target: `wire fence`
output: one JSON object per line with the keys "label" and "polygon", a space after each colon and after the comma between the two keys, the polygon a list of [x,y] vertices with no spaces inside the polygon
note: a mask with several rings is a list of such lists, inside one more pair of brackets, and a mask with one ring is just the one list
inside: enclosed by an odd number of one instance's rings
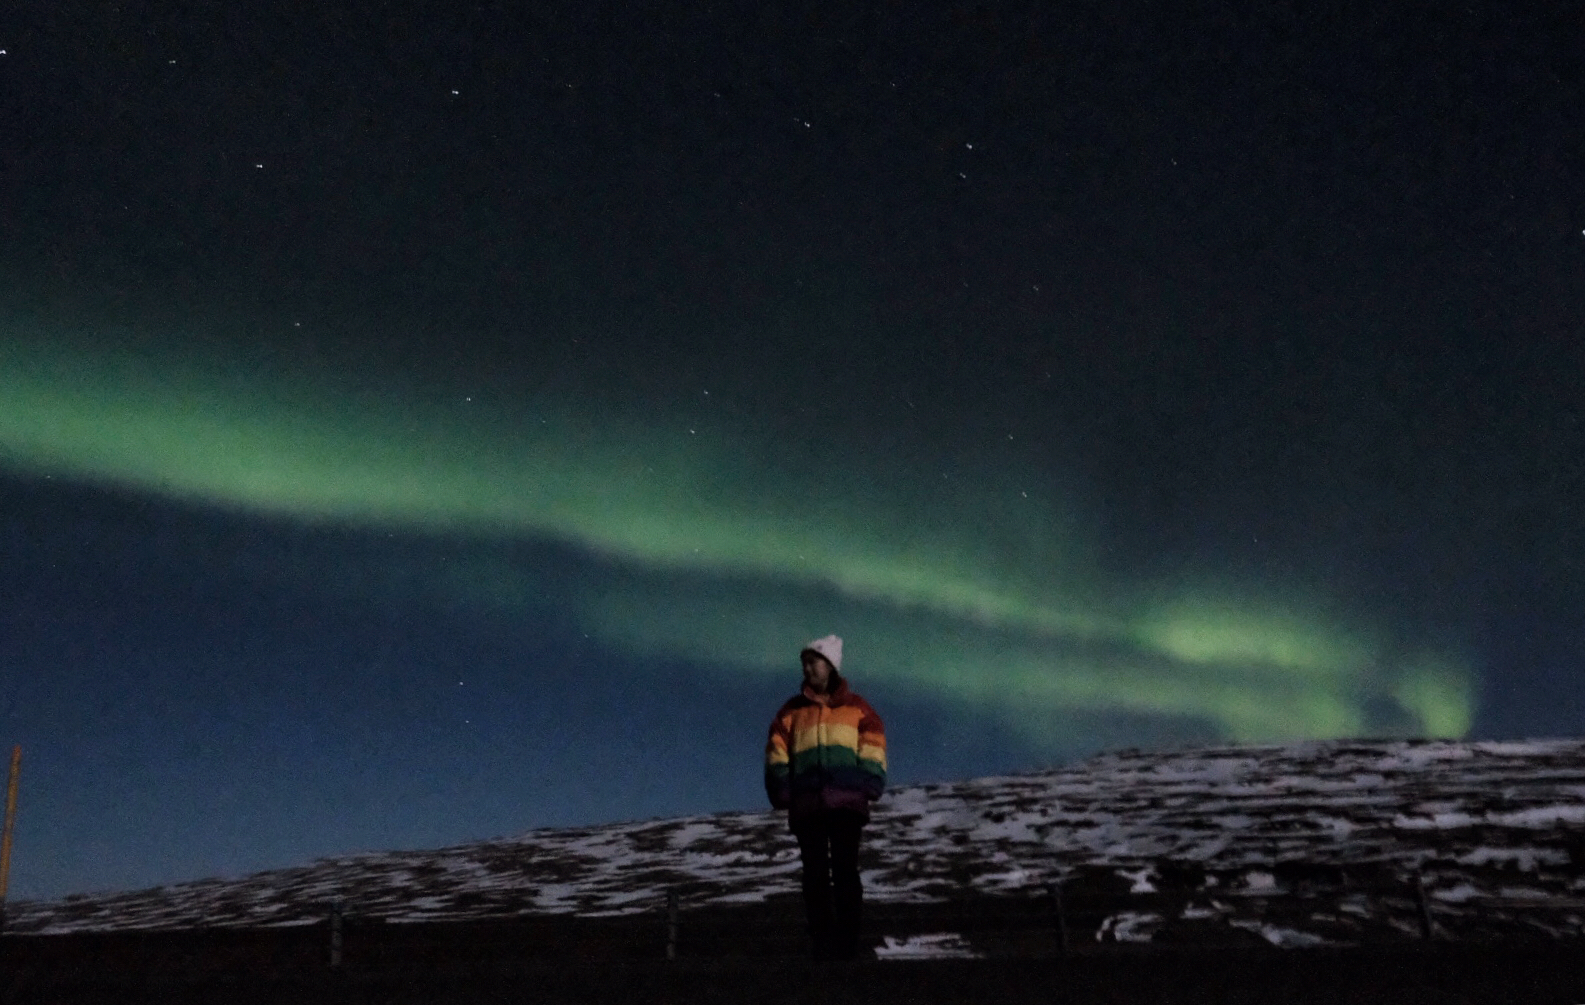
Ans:
{"label": "wire fence", "polygon": [[[866,942],[886,958],[970,955],[994,958],[1039,958],[1175,947],[1308,946],[1579,937],[1585,930],[1585,899],[1469,895],[1450,902],[1431,896],[1420,873],[1242,891],[1117,891],[1078,880],[1048,884],[1026,896],[974,897],[919,903],[871,902],[864,907]],[[120,973],[299,972],[322,970],[394,971],[570,961],[704,960],[794,958],[808,954],[802,904],[796,896],[777,897],[760,904],[723,906],[697,902],[686,888],[673,888],[648,911],[616,917],[534,915],[400,924],[360,914],[355,903],[340,899],[327,902],[320,922],[265,928],[213,928],[43,936],[10,934],[5,939],[0,966],[48,971],[98,966]]]}

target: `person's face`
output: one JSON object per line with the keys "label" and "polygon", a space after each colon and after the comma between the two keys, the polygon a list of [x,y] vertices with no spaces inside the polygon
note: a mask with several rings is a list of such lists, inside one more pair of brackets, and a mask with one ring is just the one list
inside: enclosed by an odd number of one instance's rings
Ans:
{"label": "person's face", "polygon": [[812,652],[805,652],[802,656],[802,664],[805,683],[816,693],[824,693],[829,684],[832,671],[832,666],[824,657]]}

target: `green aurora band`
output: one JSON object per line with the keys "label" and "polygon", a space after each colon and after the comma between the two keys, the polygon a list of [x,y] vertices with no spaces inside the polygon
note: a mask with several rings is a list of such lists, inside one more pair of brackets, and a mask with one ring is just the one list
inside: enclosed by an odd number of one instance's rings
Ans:
{"label": "green aurora band", "polygon": [[854,667],[929,698],[966,703],[1002,718],[1036,746],[1055,750],[1089,714],[1118,713],[1201,723],[1214,735],[1238,741],[1377,734],[1464,735],[1472,719],[1471,674],[1450,648],[1411,644],[1302,590],[1251,597],[1212,581],[1172,584],[1101,581],[1076,515],[1059,506],[1051,486],[999,472],[942,483],[896,462],[831,464],[840,451],[793,444],[746,419],[649,420],[569,391],[405,379],[395,370],[281,366],[227,350],[37,337],[9,324],[0,337],[0,463],[15,470],[302,520],[465,536],[479,544],[433,589],[477,603],[519,610],[535,592],[535,570],[492,555],[490,540],[551,540],[582,548],[605,575],[566,585],[561,597],[589,633],[639,655],[687,656],[723,666],[787,673],[798,641],[835,629],[848,637]]}

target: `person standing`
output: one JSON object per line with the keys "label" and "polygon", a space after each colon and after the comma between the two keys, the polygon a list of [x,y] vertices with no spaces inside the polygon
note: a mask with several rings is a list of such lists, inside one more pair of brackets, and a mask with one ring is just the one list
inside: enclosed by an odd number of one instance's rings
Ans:
{"label": "person standing", "polygon": [[772,807],[788,812],[789,826],[798,843],[802,865],[802,888],[814,956],[819,959],[852,959],[858,954],[862,911],[862,886],[858,869],[858,853],[862,829],[869,819],[871,805],[884,791],[887,770],[886,743],[881,717],[841,676],[842,638],[832,634],[810,642],[801,651],[803,687],[778,710],[770,729],[765,755],[765,785]]}

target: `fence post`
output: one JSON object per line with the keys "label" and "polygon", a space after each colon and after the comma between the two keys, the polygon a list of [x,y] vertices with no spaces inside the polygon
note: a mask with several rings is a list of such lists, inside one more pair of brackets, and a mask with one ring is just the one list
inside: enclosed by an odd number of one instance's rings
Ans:
{"label": "fence post", "polygon": [[1059,950],[1062,955],[1066,956],[1069,951],[1069,941],[1060,881],[1051,883],[1048,887],[1053,904],[1057,929]]}
{"label": "fence post", "polygon": [[11,850],[16,809],[21,753],[21,748],[19,744],[14,747],[11,758],[7,788],[3,835],[0,839],[0,935],[4,932],[7,922],[7,896]]}
{"label": "fence post", "polygon": [[667,916],[668,920],[667,929],[666,958],[672,960],[676,959],[678,927],[679,899],[677,891],[673,889],[668,891],[667,898]]}
{"label": "fence post", "polygon": [[1413,883],[1418,909],[1421,932],[1423,938],[1430,941],[1433,937],[1433,921],[1427,896],[1424,887],[1422,875],[1416,871],[1413,879]]}
{"label": "fence post", "polygon": [[343,925],[345,909],[344,902],[340,897],[332,902],[330,918],[330,966],[337,969],[342,965],[343,949]]}
{"label": "fence post", "polygon": [[6,794],[6,801],[3,834],[0,838],[0,904],[4,904],[8,887],[10,857],[16,809],[21,753],[21,748],[19,744],[14,747],[11,758]]}

